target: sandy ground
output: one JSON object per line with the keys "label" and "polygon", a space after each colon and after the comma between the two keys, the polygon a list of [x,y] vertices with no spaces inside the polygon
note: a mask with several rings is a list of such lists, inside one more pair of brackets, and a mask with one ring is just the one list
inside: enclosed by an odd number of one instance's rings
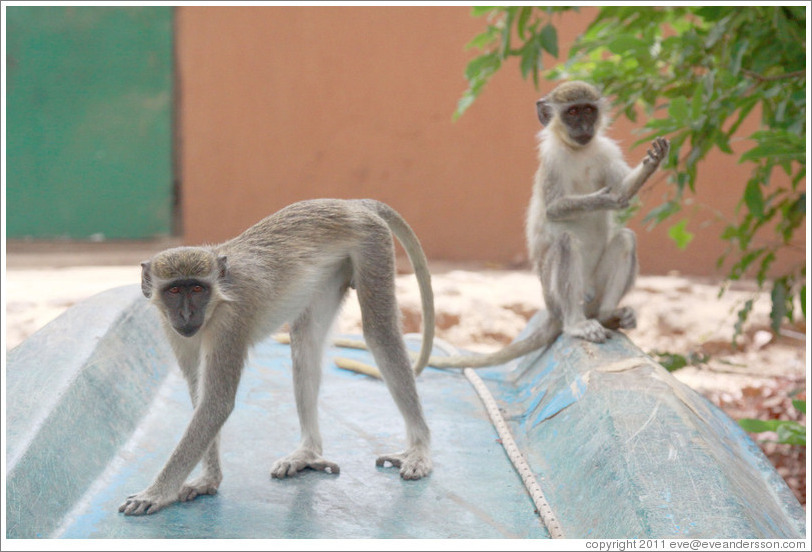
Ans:
{"label": "sandy ground", "polygon": [[[674,372],[677,377],[712,400],[734,418],[791,419],[805,423],[803,416],[792,408],[791,398],[805,398],[806,327],[803,322],[783,328],[777,337],[769,331],[769,296],[757,296],[754,284],[739,283],[719,297],[719,282],[677,276],[641,276],[623,303],[636,309],[639,327],[626,333],[639,348],[657,358],[660,353],[678,354],[694,362]],[[63,248],[32,247],[24,244],[8,246],[4,293],[6,350],[11,349],[66,309],[94,294],[116,286],[139,283],[140,273],[138,262],[164,246],[128,247],[123,253],[113,245],[102,255],[89,251],[67,251]],[[432,263],[438,336],[459,347],[479,351],[492,351],[511,341],[542,304],[538,279],[528,271],[491,269],[481,267]],[[763,434],[754,436],[801,501],[806,504],[806,451],[801,448],[767,442],[775,435]],[[419,332],[420,315],[419,296],[413,275],[402,274],[396,279],[405,332]],[[357,302],[350,296],[337,323],[337,332],[360,333],[360,318]],[[731,344],[738,310],[743,302],[754,297],[755,305],[736,348]]]}

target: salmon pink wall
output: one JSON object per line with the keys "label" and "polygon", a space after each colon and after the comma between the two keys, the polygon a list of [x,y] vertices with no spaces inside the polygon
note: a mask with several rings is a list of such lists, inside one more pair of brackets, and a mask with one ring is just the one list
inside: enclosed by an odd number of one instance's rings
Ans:
{"label": "salmon pink wall", "polygon": [[[462,72],[474,53],[463,46],[485,26],[485,19],[471,17],[469,7],[179,7],[177,14],[179,168],[183,233],[186,243],[215,242],[230,238],[269,213],[297,200],[319,197],[372,197],[388,203],[402,213],[418,234],[431,260],[486,261],[501,265],[521,265],[526,259],[523,222],[536,164],[535,136],[540,127],[535,115],[535,100],[553,86],[545,81],[540,91],[521,79],[515,62],[508,63],[491,81],[475,104],[455,123],[451,116],[466,85]],[[665,225],[649,231],[635,218],[629,225],[637,231],[642,273],[715,274],[715,260],[726,245],[719,241],[720,217],[731,216],[748,177],[748,167],[736,164],[737,156],[719,156],[701,168],[698,192],[686,210],[693,216],[689,229],[698,235],[687,251],[679,251],[667,236]],[[557,19],[562,54],[594,13],[592,8]],[[636,164],[646,152],[642,146],[630,151],[637,126],[620,119],[610,134],[621,142],[630,164]],[[667,190],[662,172],[642,191],[643,213],[660,202]],[[802,242],[798,257],[782,262],[803,262],[805,247]]]}

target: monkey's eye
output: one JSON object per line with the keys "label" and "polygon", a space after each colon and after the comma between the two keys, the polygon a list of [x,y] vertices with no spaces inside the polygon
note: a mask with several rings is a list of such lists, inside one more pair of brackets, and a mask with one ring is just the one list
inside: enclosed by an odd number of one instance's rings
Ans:
{"label": "monkey's eye", "polygon": [[584,112],[588,114],[590,114],[594,111],[593,110],[592,106],[585,106],[584,108]]}
{"label": "monkey's eye", "polygon": [[569,107],[568,113],[569,115],[574,116],[578,114],[578,109],[575,107],[571,107],[570,109]]}
{"label": "monkey's eye", "polygon": [[204,290],[203,286],[199,285],[196,285],[192,287],[192,292],[197,293],[203,292]]}
{"label": "monkey's eye", "polygon": [[167,290],[169,293],[176,294],[180,292],[180,288],[176,286],[172,287]]}

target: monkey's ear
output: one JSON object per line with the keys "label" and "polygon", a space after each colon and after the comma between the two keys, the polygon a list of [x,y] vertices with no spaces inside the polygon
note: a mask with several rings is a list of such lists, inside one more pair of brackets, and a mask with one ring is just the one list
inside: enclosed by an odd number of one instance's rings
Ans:
{"label": "monkey's ear", "polygon": [[151,264],[149,261],[141,262],[142,271],[141,286],[142,292],[146,298],[150,298],[152,294]]}
{"label": "monkey's ear", "polygon": [[226,256],[219,256],[217,259],[219,274],[219,279],[223,280],[227,280],[229,275],[228,264]]}
{"label": "monkey's ear", "polygon": [[546,127],[549,123],[552,118],[553,114],[553,110],[544,97],[536,102],[537,114],[540,121],[542,125]]}

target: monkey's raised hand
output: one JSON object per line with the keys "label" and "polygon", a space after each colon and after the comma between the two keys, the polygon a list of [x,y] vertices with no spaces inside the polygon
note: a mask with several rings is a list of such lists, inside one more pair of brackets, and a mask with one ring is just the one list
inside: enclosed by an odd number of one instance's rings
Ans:
{"label": "monkey's raised hand", "polygon": [[651,149],[647,150],[647,155],[642,161],[645,166],[649,167],[653,170],[656,169],[667,155],[670,147],[670,142],[665,138],[660,137],[654,140],[651,145]]}
{"label": "monkey's raised hand", "polygon": [[636,195],[648,179],[657,169],[668,153],[670,146],[670,142],[664,138],[657,138],[652,142],[651,147],[642,161],[623,181],[621,188],[626,190],[623,197],[630,199]]}

